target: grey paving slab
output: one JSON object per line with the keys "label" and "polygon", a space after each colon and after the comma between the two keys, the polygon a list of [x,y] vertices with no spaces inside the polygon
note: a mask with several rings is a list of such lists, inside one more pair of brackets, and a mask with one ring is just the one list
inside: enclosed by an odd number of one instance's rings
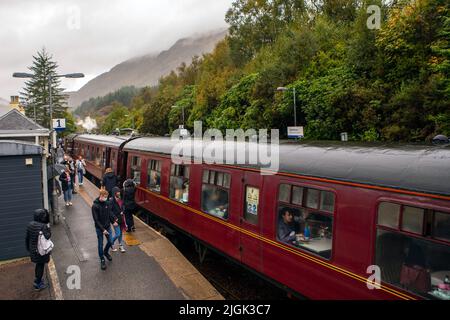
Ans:
{"label": "grey paving slab", "polygon": [[[53,240],[55,244],[53,255],[64,299],[148,299],[162,300],[185,299],[181,292],[175,286],[157,262],[145,253],[137,246],[126,247],[127,253],[111,252],[113,258],[112,262],[107,261],[108,268],[104,271],[100,269],[99,260],[97,252],[97,240],[90,207],[81,196],[75,195],[73,201],[73,207],[65,208],[64,212],[66,227],[63,221],[58,225],[53,227]],[[68,289],[67,280],[71,274],[66,274],[66,269],[72,265],[79,266],[81,271],[81,289]]]}

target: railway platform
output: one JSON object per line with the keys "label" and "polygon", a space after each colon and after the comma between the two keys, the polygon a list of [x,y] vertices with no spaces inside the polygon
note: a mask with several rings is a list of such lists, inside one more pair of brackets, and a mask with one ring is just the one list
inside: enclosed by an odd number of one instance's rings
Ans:
{"label": "railway platform", "polygon": [[59,224],[52,227],[52,239],[55,244],[49,269],[50,276],[52,280],[56,299],[81,300],[85,299],[106,300],[112,299],[131,300],[221,300],[224,299],[215,289],[166,238],[135,217],[136,232],[124,234],[126,253],[116,252],[111,252],[112,262],[107,261],[107,269],[101,271],[97,251],[97,240],[91,213],[91,204],[98,194],[98,188],[86,179],[78,192],[74,197],[72,207],[66,207],[60,199],[60,206],[62,214]]}

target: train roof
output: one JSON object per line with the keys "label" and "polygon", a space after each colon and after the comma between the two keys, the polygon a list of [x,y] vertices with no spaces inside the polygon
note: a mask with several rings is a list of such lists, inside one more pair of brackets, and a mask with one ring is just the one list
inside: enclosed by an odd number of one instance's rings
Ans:
{"label": "train roof", "polygon": [[[319,141],[320,142],[279,143],[279,172],[290,173],[302,175],[356,183],[396,188],[442,195],[450,195],[450,146],[442,146],[406,144],[335,142]],[[169,138],[155,137],[142,137],[126,143],[124,151],[140,151],[170,155],[175,145],[188,147],[189,142],[173,141]],[[262,168],[268,168],[259,161],[255,164],[249,163],[249,153],[252,147],[264,146],[264,144],[236,142],[224,142],[223,147],[225,160],[225,152],[232,152],[236,155],[236,149],[240,146],[245,145],[246,162],[234,165],[243,167]],[[209,149],[220,146],[218,142],[210,142],[202,144],[202,150]],[[214,160],[209,156],[204,156],[203,161],[208,162]],[[187,156],[182,151],[180,155]],[[195,156],[190,159],[195,160]]]}
{"label": "train roof", "polygon": [[120,147],[123,143],[129,139],[130,139],[130,136],[122,136],[104,135],[86,134],[82,134],[75,137],[75,141],[91,143],[103,144],[114,147]]}

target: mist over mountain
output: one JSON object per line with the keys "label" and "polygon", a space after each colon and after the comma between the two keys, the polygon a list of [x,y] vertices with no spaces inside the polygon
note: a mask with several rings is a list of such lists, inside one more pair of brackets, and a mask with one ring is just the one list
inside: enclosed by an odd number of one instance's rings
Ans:
{"label": "mist over mountain", "polygon": [[71,108],[78,107],[82,102],[94,97],[100,97],[126,86],[133,86],[137,87],[152,86],[157,84],[160,77],[166,75],[176,68],[183,62],[189,64],[194,56],[200,56],[205,53],[211,52],[217,43],[225,37],[227,33],[227,29],[223,29],[178,40],[174,45],[167,50],[163,51],[158,54],[149,54],[127,60],[115,66],[109,71],[98,76],[90,81],[79,90],[71,94],[68,103]]}

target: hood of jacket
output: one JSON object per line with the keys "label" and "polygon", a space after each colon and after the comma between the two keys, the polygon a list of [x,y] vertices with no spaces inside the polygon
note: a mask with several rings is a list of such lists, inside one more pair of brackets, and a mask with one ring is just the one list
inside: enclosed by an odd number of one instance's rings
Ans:
{"label": "hood of jacket", "polygon": [[108,172],[110,173],[106,173],[104,176],[105,178],[110,179],[114,177],[114,173],[112,172]]}
{"label": "hood of jacket", "polygon": [[112,190],[113,195],[117,194],[116,193],[121,191],[119,187],[114,187]]}
{"label": "hood of jacket", "polygon": [[34,211],[34,221],[46,224],[49,223],[49,215],[47,210],[45,209],[38,209]]}
{"label": "hood of jacket", "polygon": [[99,198],[96,198],[93,203],[93,204],[101,206],[105,206],[106,205],[108,201],[103,201],[105,202],[100,201]]}

